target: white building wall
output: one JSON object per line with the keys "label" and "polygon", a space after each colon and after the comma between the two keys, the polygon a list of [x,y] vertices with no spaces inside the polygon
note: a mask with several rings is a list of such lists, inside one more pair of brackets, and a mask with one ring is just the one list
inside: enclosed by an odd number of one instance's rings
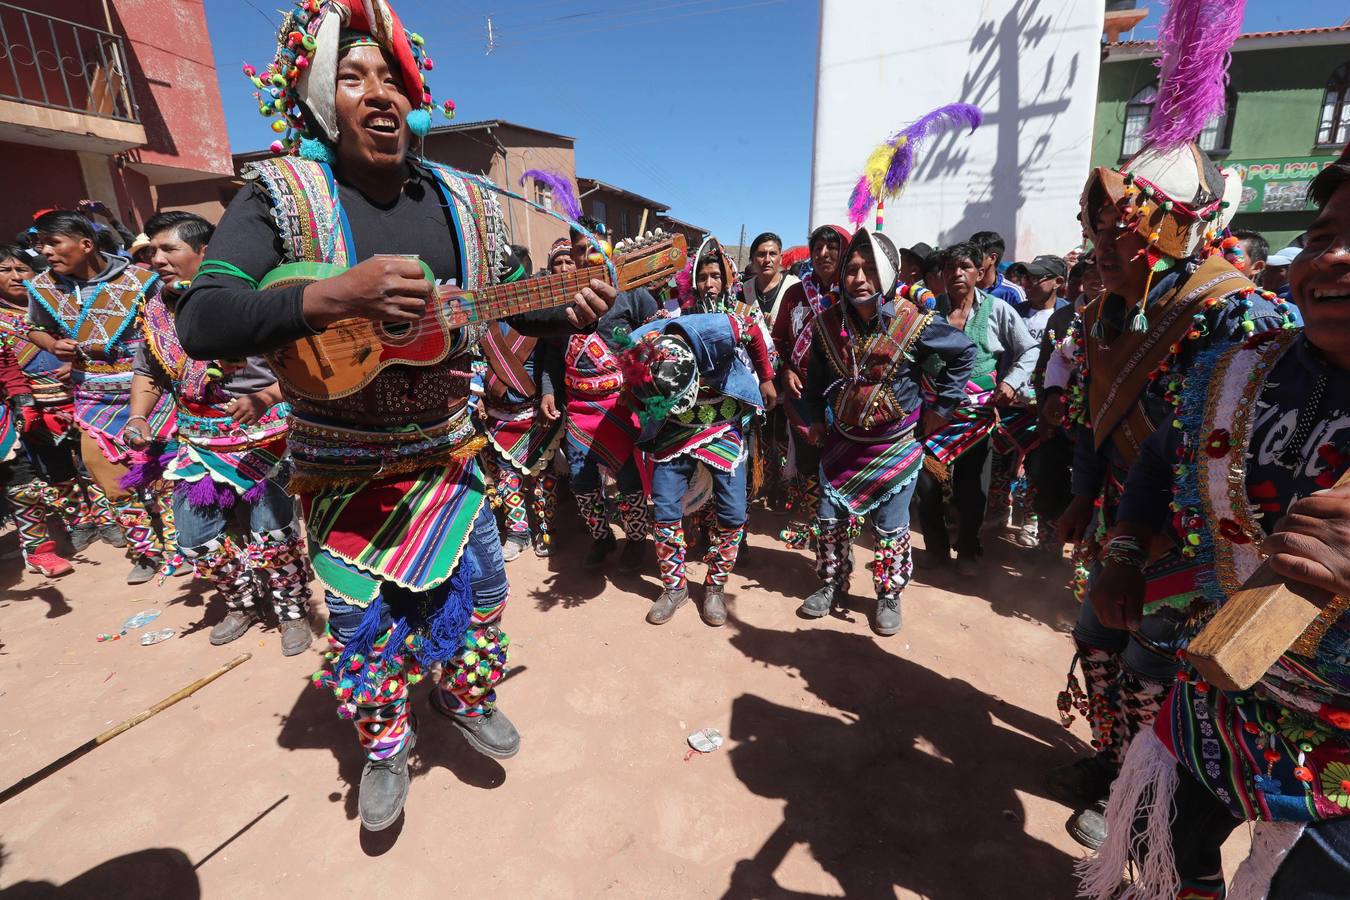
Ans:
{"label": "white building wall", "polygon": [[1008,243],[1008,259],[1028,259],[1039,253],[1063,253],[1083,241],[1076,218],[1078,201],[1089,167],[1104,11],[1103,0],[822,0],[810,224],[846,223],[848,198],[869,153],[890,134],[937,107],[952,102],[969,102],[984,110],[984,124],[974,133],[946,133],[923,144],[907,191],[886,205],[883,230],[902,246],[920,241],[945,246],[980,230],[998,230]]}

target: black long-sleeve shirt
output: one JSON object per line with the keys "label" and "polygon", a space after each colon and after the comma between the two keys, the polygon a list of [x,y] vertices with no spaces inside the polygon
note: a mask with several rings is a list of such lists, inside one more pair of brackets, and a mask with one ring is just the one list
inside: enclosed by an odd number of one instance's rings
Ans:
{"label": "black long-sleeve shirt", "polygon": [[[303,285],[260,292],[242,278],[209,270],[196,278],[180,302],[177,323],[180,339],[188,353],[199,360],[255,356],[316,333],[303,317]],[[349,223],[353,244],[351,257],[361,261],[377,254],[415,255],[430,268],[438,284],[463,284],[462,271],[454,240],[452,224],[430,170],[410,162],[408,183],[393,205],[379,206],[338,177],[338,197]],[[207,260],[221,260],[241,270],[256,283],[286,259],[265,189],[253,182],[236,195],[210,242]],[[524,334],[543,336],[571,332],[564,306],[510,318],[511,325]]]}

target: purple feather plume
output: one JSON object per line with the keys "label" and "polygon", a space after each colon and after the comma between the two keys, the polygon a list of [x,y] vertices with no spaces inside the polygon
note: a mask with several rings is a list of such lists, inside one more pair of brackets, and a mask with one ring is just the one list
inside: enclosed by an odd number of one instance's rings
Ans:
{"label": "purple feather plume", "polygon": [[1144,139],[1145,147],[1164,152],[1194,141],[1210,120],[1225,110],[1230,50],[1240,33],[1246,0],[1170,0],[1159,33],[1159,91]]}
{"label": "purple feather plume", "polygon": [[[913,170],[917,146],[934,133],[967,125],[972,132],[983,122],[983,112],[973,104],[953,103],[935,109],[889,137],[885,144],[894,148],[904,139],[904,145],[898,146],[883,178],[882,196],[895,196],[903,190]],[[849,202],[849,220],[855,227],[860,226],[879,197],[872,194],[869,178],[865,172],[852,192]]]}
{"label": "purple feather plume", "polygon": [[520,186],[524,185],[527,178],[532,178],[549,186],[552,191],[553,202],[561,212],[573,221],[578,220],[582,215],[582,210],[571,181],[563,176],[549,171],[536,169],[528,169],[521,175]]}

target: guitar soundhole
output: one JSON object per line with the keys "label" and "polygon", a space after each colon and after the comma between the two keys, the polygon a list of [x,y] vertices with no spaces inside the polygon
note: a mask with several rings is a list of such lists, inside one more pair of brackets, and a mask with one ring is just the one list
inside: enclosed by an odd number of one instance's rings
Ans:
{"label": "guitar soundhole", "polygon": [[400,322],[398,323],[382,323],[381,328],[387,339],[385,343],[397,345],[410,342],[416,335],[415,323]]}

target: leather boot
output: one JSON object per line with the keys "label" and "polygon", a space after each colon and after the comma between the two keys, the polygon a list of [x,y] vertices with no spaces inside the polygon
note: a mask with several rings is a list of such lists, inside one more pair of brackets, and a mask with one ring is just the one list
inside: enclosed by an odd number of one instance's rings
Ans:
{"label": "leather boot", "polygon": [[799,614],[809,618],[820,618],[828,614],[834,606],[846,597],[852,566],[851,544],[846,524],[837,519],[817,519],[815,530],[818,534],[816,545],[816,572],[823,583],[815,592],[808,596],[798,609]]}
{"label": "leather boot", "polygon": [[510,759],[518,753],[520,746],[520,735],[510,720],[495,706],[478,715],[467,715],[455,713],[448,716],[472,748],[485,755],[497,759]]}
{"label": "leather boot", "polygon": [[645,618],[648,623],[655,625],[664,624],[670,620],[678,609],[690,600],[687,585],[677,590],[663,590],[649,610]]}
{"label": "leather boot", "polygon": [[725,594],[719,589],[710,587],[706,589],[700,616],[706,624],[715,627],[720,627],[726,623],[728,614],[726,605]]}
{"label": "leather boot", "polygon": [[373,832],[381,831],[394,823],[402,813],[409,789],[408,757],[416,741],[415,730],[410,729],[402,749],[385,759],[368,759],[363,769],[359,789],[358,805],[362,826],[367,830]]}

